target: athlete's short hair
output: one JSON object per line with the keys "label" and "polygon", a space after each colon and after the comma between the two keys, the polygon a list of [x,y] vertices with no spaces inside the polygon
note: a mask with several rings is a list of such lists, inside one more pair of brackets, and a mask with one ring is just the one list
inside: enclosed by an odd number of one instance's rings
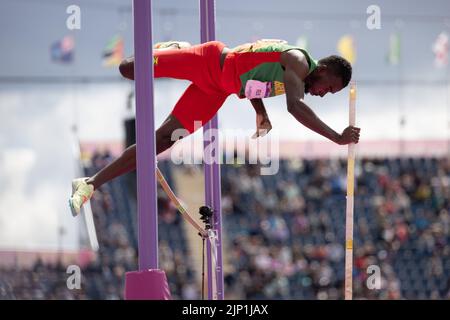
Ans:
{"label": "athlete's short hair", "polygon": [[343,86],[346,87],[350,81],[352,76],[352,67],[350,63],[344,58],[340,56],[336,55],[333,55],[323,58],[318,61],[319,65],[325,65],[337,76],[341,77],[341,78],[343,82]]}

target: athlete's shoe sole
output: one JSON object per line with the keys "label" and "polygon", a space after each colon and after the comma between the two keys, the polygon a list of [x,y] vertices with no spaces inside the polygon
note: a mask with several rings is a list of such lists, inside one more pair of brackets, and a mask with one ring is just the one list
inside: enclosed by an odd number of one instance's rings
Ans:
{"label": "athlete's shoe sole", "polygon": [[81,211],[81,207],[79,212],[78,213],[73,205],[73,196],[77,189],[79,181],[82,179],[87,179],[85,178],[78,178],[72,180],[72,192],[71,196],[68,201],[69,203],[69,208],[70,206],[72,216],[74,217],[78,216]]}

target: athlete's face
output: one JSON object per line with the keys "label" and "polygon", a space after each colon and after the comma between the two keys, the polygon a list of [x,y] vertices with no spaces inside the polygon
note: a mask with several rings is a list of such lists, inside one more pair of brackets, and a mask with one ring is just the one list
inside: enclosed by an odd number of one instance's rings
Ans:
{"label": "athlete's face", "polygon": [[341,77],[337,76],[333,73],[327,67],[319,66],[316,70],[309,75],[305,80],[305,91],[310,94],[314,96],[318,96],[322,97],[329,93],[335,93],[343,89],[343,85]]}

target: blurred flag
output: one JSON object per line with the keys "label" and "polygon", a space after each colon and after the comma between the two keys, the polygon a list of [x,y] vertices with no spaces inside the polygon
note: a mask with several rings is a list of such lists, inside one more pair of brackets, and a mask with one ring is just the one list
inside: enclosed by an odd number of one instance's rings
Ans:
{"label": "blurred flag", "polygon": [[51,59],[54,62],[66,63],[70,63],[73,61],[74,55],[74,50],[75,44],[73,36],[69,35],[67,35],[61,40],[57,41],[52,44],[50,49]]}
{"label": "blurred flag", "polygon": [[300,36],[296,41],[296,46],[297,46],[306,50],[307,51],[309,51],[309,45],[308,38],[305,36]]}
{"label": "blurred flag", "polygon": [[449,41],[448,35],[444,32],[443,32],[438,35],[438,36],[436,40],[433,45],[432,49],[435,55],[435,65],[438,67],[445,67],[448,63]]}
{"label": "blurred flag", "polygon": [[400,39],[400,35],[397,33],[393,33],[390,35],[389,42],[389,50],[387,59],[388,59],[389,64],[394,65],[398,65],[400,61],[401,46]]}
{"label": "blurred flag", "polygon": [[349,35],[345,35],[339,39],[337,46],[337,49],[340,55],[342,56],[352,64],[356,61],[356,52],[355,45],[353,37]]}
{"label": "blurred flag", "polygon": [[108,42],[103,52],[103,66],[108,67],[112,67],[120,65],[121,61],[124,59],[124,43],[123,39],[120,35],[116,35]]}

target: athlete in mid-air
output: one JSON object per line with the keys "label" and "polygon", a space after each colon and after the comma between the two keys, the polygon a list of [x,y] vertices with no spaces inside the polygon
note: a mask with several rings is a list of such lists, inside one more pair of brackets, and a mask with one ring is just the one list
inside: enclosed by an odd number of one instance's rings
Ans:
{"label": "athlete in mid-air", "polygon": [[[159,154],[172,146],[177,141],[172,138],[172,131],[184,128],[188,133],[192,133],[205,124],[215,115],[229,95],[236,94],[241,98],[249,99],[256,112],[256,137],[261,136],[270,131],[272,127],[262,99],[282,94],[286,95],[287,109],[300,123],[319,134],[340,145],[359,142],[360,129],[352,126],[347,127],[340,135],[318,118],[304,100],[305,93],[322,97],[329,93],[335,93],[346,87],[351,79],[352,69],[350,63],[340,56],[333,55],[316,61],[302,48],[289,45],[286,41],[269,39],[244,44],[232,49],[226,47],[222,42],[214,41],[192,46],[185,42],[170,42],[160,43],[155,46],[153,61],[155,78],[165,77],[188,80],[192,82],[183,94],[168,117],[156,131],[156,152]],[[131,145],[120,156],[93,176],[72,180],[72,194],[69,200],[70,207],[73,215],[78,215],[84,203],[92,197],[93,192],[105,183],[136,168],[136,145]],[[121,74],[126,78],[134,81],[134,57],[124,59],[119,68]]]}

